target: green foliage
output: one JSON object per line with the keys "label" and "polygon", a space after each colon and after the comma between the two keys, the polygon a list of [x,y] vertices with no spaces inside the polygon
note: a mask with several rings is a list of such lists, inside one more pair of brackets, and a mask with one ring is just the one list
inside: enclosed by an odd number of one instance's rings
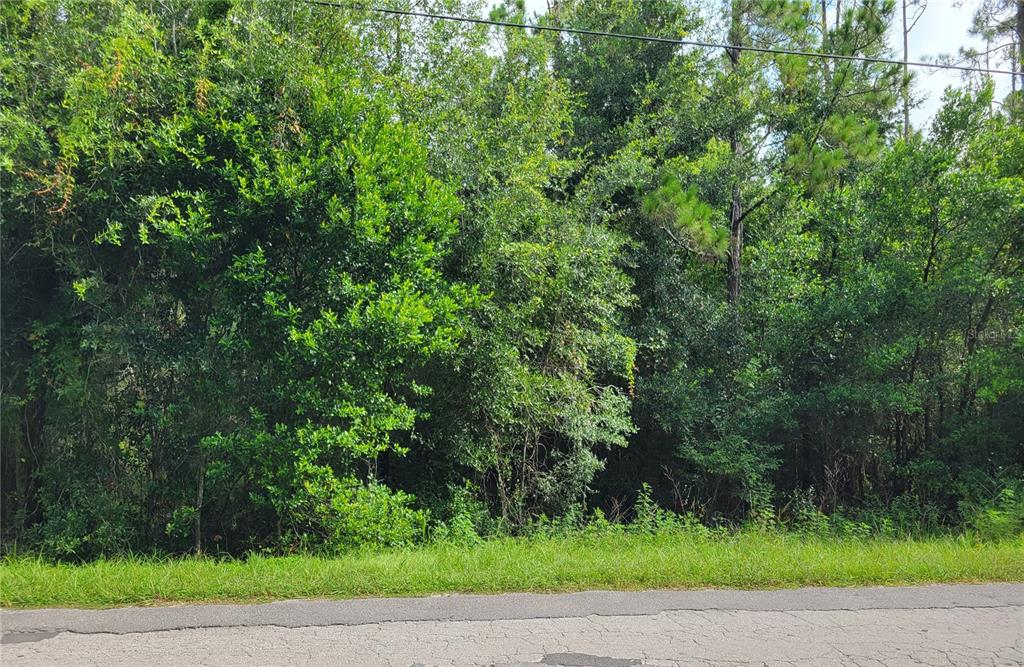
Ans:
{"label": "green foliage", "polygon": [[713,208],[698,199],[696,187],[692,185],[684,190],[677,177],[667,176],[659,188],[644,197],[643,204],[643,212],[657,223],[666,226],[666,231],[671,234],[673,228],[679,234],[690,241],[692,245],[684,243],[691,251],[721,258],[727,253],[728,234],[723,228],[712,225]]}
{"label": "green foliage", "polygon": [[659,506],[652,497],[652,488],[645,483],[638,494],[633,510],[633,520],[628,526],[629,532],[654,535],[669,534],[684,535],[692,539],[705,539],[711,537],[716,532],[701,523],[699,519],[691,513],[681,515],[665,509]]}
{"label": "green foliage", "polygon": [[1017,537],[1024,533],[1024,500],[1017,484],[1017,488],[1011,487],[1002,488],[994,499],[983,504],[973,506],[969,504],[961,510],[967,517],[968,523],[981,539],[996,540]]}
{"label": "green foliage", "polygon": [[[0,237],[2,321],[0,408],[0,522],[5,543],[66,560],[129,552],[348,550],[434,542],[479,547],[488,535],[706,537],[740,523],[765,536],[791,528],[814,539],[912,536],[965,522],[982,540],[1019,533],[1024,431],[1024,129],[1012,98],[997,106],[988,83],[951,89],[931,127],[903,135],[897,105],[904,86],[901,67],[750,52],[711,54],[670,45],[418,20],[300,3],[107,0],[84,4],[39,0],[0,5]],[[775,0],[728,3],[729,40],[882,57],[893,1],[868,0],[823,19],[812,3]],[[675,36],[712,34],[719,26],[698,4],[672,1],[572,0],[536,19],[554,25]],[[427,6],[452,15],[483,12],[482,1],[432,0]],[[526,19],[521,2],[490,8],[511,21]]]}
{"label": "green foliage", "polygon": [[449,489],[447,506],[443,514],[444,518],[438,520],[431,526],[431,537],[433,541],[467,546],[479,543],[484,535],[493,533],[495,529],[487,507],[479,499],[469,483],[464,486]]}
{"label": "green foliage", "polygon": [[380,547],[407,546],[422,538],[426,528],[426,514],[409,507],[412,497],[400,491],[394,492],[379,484],[362,485],[355,479],[339,480],[328,470],[317,470],[304,484],[304,493],[290,508],[289,521],[299,533],[293,539],[308,547],[322,547],[331,551],[339,551],[361,546]]}
{"label": "green foliage", "polygon": [[[461,70],[462,81],[452,88],[447,67],[431,68],[424,85],[439,97],[418,112],[429,133],[449,133],[457,120],[459,138],[444,145],[442,170],[461,181],[466,205],[449,272],[463,282],[476,285],[485,297],[470,314],[464,340],[451,362],[433,367],[427,381],[437,389],[429,408],[431,420],[424,430],[424,466],[436,471],[444,486],[461,483],[457,475],[470,476],[495,510],[503,529],[522,530],[539,514],[562,515],[585,502],[608,449],[624,446],[633,428],[628,415],[635,346],[622,329],[621,313],[631,302],[628,280],[616,263],[622,240],[605,227],[591,224],[575,207],[563,202],[575,162],[558,157],[556,151],[570,136],[570,103],[566,86],[546,67],[553,46],[546,39],[508,30],[498,36],[505,56],[493,57],[484,41],[473,44],[473,67]],[[436,54],[444,46],[429,35],[425,48]],[[417,469],[413,485],[423,479]]]}
{"label": "green foliage", "polygon": [[[413,428],[418,412],[409,402],[429,393],[412,375],[428,359],[452,353],[464,331],[459,312],[474,300],[474,289],[447,281],[439,272],[460,208],[450,188],[426,172],[426,153],[415,127],[394,122],[389,101],[362,92],[360,79],[346,63],[347,46],[325,57],[300,33],[286,33],[263,19],[209,23],[199,17],[187,30],[189,49],[167,43],[155,17],[129,4],[116,5],[98,37],[103,45],[91,66],[70,73],[54,117],[32,118],[29,97],[20,109],[56,140],[56,160],[18,175],[45,185],[15,201],[8,219],[44,257],[60,291],[70,285],[78,303],[65,298],[43,316],[54,324],[46,341],[65,329],[80,352],[68,352],[63,369],[52,357],[42,365],[55,375],[44,392],[54,428],[61,429],[60,410],[87,401],[93,406],[79,428],[57,432],[49,457],[64,464],[70,477],[88,466],[104,486],[136,488],[130,501],[150,509],[152,527],[180,536],[187,511],[221,517],[217,528],[244,544],[265,543],[269,538],[305,540],[310,530],[329,548],[409,542],[424,521],[405,494],[376,485],[366,464],[385,451],[402,452],[393,435]],[[94,531],[73,502],[44,501],[41,531],[70,554],[82,531]],[[40,30],[60,7],[40,4],[31,14],[26,30]],[[127,522],[113,533],[139,547],[151,538]],[[49,209],[42,222],[35,222],[28,206],[34,195]],[[47,44],[37,36],[26,41],[28,48]]]}
{"label": "green foliage", "polygon": [[[573,144],[598,156],[610,153],[616,148],[620,136],[637,110],[646,102],[648,88],[656,83],[677,57],[672,45],[653,43],[637,43],[605,38],[558,41],[552,60],[557,72],[581,98],[580,110],[574,115]],[[698,8],[667,0],[649,0],[642,2],[627,0],[610,0],[602,2],[573,0],[560,3],[548,19],[555,24],[591,30],[681,38],[689,34],[699,25],[696,19]]]}
{"label": "green foliage", "polygon": [[552,591],[682,589],[886,585],[993,581],[1024,582],[1024,547],[1018,539],[983,544],[949,536],[912,540],[871,539],[849,540],[756,532],[726,533],[711,539],[689,539],[678,534],[584,535],[562,538],[508,538],[491,540],[465,548],[441,543],[420,548],[377,551],[360,550],[334,557],[305,555],[281,557],[254,555],[236,559],[190,558],[161,559],[132,557],[99,560],[81,565],[55,564],[31,557],[4,558],[0,563],[4,585],[0,591],[0,605],[7,607],[119,607],[152,603],[221,602],[263,602],[274,599],[409,596],[473,592],[483,593]]}
{"label": "green foliage", "polygon": [[71,471],[63,470],[60,475],[51,472],[40,491],[40,503],[43,508],[43,520],[29,532],[27,543],[38,547],[41,554],[54,559],[86,560],[107,554],[128,552],[135,544],[134,530],[141,522],[138,506],[114,491]]}

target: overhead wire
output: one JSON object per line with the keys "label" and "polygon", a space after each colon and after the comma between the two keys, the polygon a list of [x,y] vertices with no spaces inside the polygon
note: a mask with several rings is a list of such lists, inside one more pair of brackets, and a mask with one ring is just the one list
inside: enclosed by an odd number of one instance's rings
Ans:
{"label": "overhead wire", "polygon": [[312,5],[431,20],[468,23],[488,26],[520,29],[668,44],[700,48],[755,52],[769,54],[799,56],[811,58],[924,68],[935,70],[953,70],[973,73],[1019,75],[1016,71],[1003,69],[975,67],[954,64],[903,60],[866,56],[749,45],[738,45],[670,37],[624,33],[530,23],[521,23],[424,11],[389,8],[366,4],[333,2],[326,0],[301,0],[307,4]]}

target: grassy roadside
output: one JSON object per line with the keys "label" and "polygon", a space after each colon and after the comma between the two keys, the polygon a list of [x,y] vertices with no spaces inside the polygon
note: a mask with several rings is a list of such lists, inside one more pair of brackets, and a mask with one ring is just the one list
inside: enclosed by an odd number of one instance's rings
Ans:
{"label": "grassy roadside", "polygon": [[0,605],[8,607],[76,606],[87,607],[214,601],[248,602],[287,598],[389,596],[404,596],[451,592],[564,591],[587,589],[618,589],[726,587],[763,588],[820,585],[842,586],[997,581],[1024,582],[1024,538],[984,544],[956,538],[844,540],[758,533],[741,533],[722,538],[706,539],[677,534],[493,540],[471,547],[437,545],[405,550],[354,553],[333,558],[297,556],[224,561],[190,558],[167,560],[138,559],[100,561],[82,565],[51,564],[35,559],[17,558],[0,561]]}

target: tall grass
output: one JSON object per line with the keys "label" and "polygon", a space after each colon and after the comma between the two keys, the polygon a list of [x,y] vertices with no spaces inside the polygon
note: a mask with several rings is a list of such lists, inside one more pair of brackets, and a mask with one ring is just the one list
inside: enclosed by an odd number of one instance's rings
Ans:
{"label": "tall grass", "polygon": [[567,591],[586,589],[620,589],[729,587],[760,588],[824,585],[840,586],[997,581],[1024,581],[1024,538],[982,543],[962,536],[914,539],[844,538],[748,531],[726,535],[709,536],[674,533],[589,535],[489,540],[470,546],[435,544],[418,548],[356,552],[332,558],[309,556],[263,557],[229,560],[203,558],[102,560],[80,565],[51,563],[35,558],[15,557],[0,561],[0,604],[9,607],[73,606],[88,607],[209,601],[246,602],[288,598],[386,596],[406,596],[448,592]]}

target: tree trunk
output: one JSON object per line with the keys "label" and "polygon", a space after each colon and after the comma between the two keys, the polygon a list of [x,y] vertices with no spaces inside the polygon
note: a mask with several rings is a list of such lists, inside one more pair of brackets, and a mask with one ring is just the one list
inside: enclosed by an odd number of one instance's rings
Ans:
{"label": "tree trunk", "polygon": [[1024,0],[1017,0],[1016,9],[1016,35],[1017,51],[1016,66],[1020,82],[1020,90],[1024,93]]}
{"label": "tree trunk", "polygon": [[[741,261],[743,237],[742,204],[739,177],[737,174],[734,181],[730,211],[730,234],[728,247],[727,270],[727,294],[729,303],[734,305],[738,303],[741,286]],[[731,6],[731,23],[729,37],[730,46],[742,46],[742,11],[740,0],[733,0]],[[739,114],[739,94],[734,101],[734,125],[730,132],[730,153],[735,166],[739,155],[739,142],[738,129],[735,125],[735,119]],[[737,49],[728,49],[732,73],[736,77],[741,51]]]}
{"label": "tree trunk", "polygon": [[909,55],[908,39],[909,35],[909,28],[907,18],[907,5],[909,0],[902,0],[902,26],[903,48],[903,70],[902,93],[903,101],[904,137],[905,141],[909,136],[910,126],[910,121],[909,117],[910,113],[909,82],[909,69],[908,65]]}
{"label": "tree trunk", "polygon": [[[730,232],[728,258],[727,283],[728,299],[729,303],[735,305],[739,299],[741,287],[741,258],[743,238],[742,203],[738,180],[734,185],[730,215]],[[735,154],[736,138],[732,138],[731,145]]]}
{"label": "tree trunk", "polygon": [[[828,38],[828,27],[827,4],[827,0],[821,0],[820,9],[821,48],[821,52],[829,52],[831,49]],[[831,78],[830,69],[830,61],[827,59],[823,59],[822,62],[826,75],[826,79]]]}
{"label": "tree trunk", "polygon": [[194,518],[194,541],[195,553],[198,555],[202,553],[202,538],[201,515],[204,498],[205,484],[206,464],[204,459],[200,464],[197,476],[196,504]]}

